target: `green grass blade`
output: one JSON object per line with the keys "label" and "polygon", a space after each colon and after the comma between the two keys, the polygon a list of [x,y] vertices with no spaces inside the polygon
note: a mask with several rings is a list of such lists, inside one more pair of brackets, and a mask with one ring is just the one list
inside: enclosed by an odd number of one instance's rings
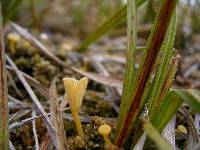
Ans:
{"label": "green grass blade", "polygon": [[158,99],[159,101],[159,97],[161,94],[162,87],[163,87],[165,82],[164,81],[167,76],[168,68],[171,59],[174,51],[173,49],[175,37],[176,31],[176,14],[175,12],[171,22],[170,27],[169,27],[167,35],[161,49],[162,54],[161,58],[161,62],[159,66],[158,71],[157,71],[154,83],[152,85],[152,89],[150,93],[148,94],[150,95],[148,99],[149,99],[148,102],[149,100],[148,108],[150,115],[154,112],[155,104],[156,106]]}
{"label": "green grass blade", "polygon": [[[107,20],[95,31],[86,37],[86,38],[82,43],[78,49],[79,51],[83,51],[86,50],[86,49],[89,45],[93,43],[103,35],[113,28],[117,26],[126,20],[127,14],[127,5],[123,5],[125,6],[121,6],[123,7],[121,8],[112,16]],[[136,5],[137,7],[141,6],[145,1],[146,3],[146,0],[136,0]]]}
{"label": "green grass blade", "polygon": [[156,18],[155,22],[146,47],[146,51],[139,69],[137,77],[137,81],[136,79],[134,85],[134,89],[128,92],[133,92],[134,90],[134,94],[133,97],[129,97],[129,101],[124,102],[127,104],[124,108],[128,111],[121,111],[119,115],[120,115],[119,118],[116,131],[116,135],[115,144],[118,146],[122,146],[127,139],[129,137],[138,118],[145,105],[146,101],[146,96],[148,89],[153,68],[154,64],[155,66],[155,61],[159,53],[167,31],[177,3],[177,1],[175,1],[165,0],[161,8],[159,13]]}
{"label": "green grass blade", "polygon": [[10,18],[11,20],[11,18],[14,14],[16,10],[19,6],[22,1],[23,0],[1,0],[2,4],[3,12],[2,12],[4,17],[3,22],[6,23]]}
{"label": "green grass blade", "polygon": [[125,105],[125,104],[129,97],[132,97],[133,93],[134,92],[129,92],[132,88],[135,76],[135,62],[136,44],[137,34],[136,15],[136,7],[135,0],[128,0],[127,3],[127,41],[126,58],[125,70],[125,74],[123,88],[122,98],[122,102],[120,110],[121,111],[126,110],[124,109]]}
{"label": "green grass blade", "polygon": [[154,127],[155,127],[160,133],[163,129],[176,113],[181,105],[183,101],[182,100],[174,91],[169,91],[171,92],[168,92],[167,96],[166,96],[158,109],[158,110],[154,116],[153,115],[151,121]]}
{"label": "green grass blade", "polygon": [[195,110],[199,113],[200,113],[200,92],[199,90],[191,89],[174,89],[173,91],[186,103],[188,104]]}
{"label": "green grass blade", "polygon": [[152,123],[157,130],[161,132],[162,130],[167,124],[175,114],[178,110],[182,103],[184,102],[188,104],[199,113],[200,113],[200,92],[199,90],[191,89],[172,89],[174,90],[170,91],[164,99],[157,112],[152,118]]}
{"label": "green grass blade", "polygon": [[148,136],[157,146],[160,150],[174,150],[173,146],[169,143],[162,137],[161,136],[159,132],[155,129],[151,123],[151,122],[145,120],[145,122],[143,119],[143,128],[145,132],[146,132]]}
{"label": "green grass blade", "polygon": [[162,102],[164,98],[168,92],[173,82],[177,69],[180,56],[178,55],[175,57],[173,57],[172,61],[168,68],[166,77],[163,83],[163,85],[159,91],[160,91],[159,96],[157,100],[157,101],[154,102],[152,107],[150,111],[149,109],[150,113],[150,115],[149,115],[151,119],[152,114],[153,116],[155,112],[156,114],[158,107],[159,109],[160,105]]}

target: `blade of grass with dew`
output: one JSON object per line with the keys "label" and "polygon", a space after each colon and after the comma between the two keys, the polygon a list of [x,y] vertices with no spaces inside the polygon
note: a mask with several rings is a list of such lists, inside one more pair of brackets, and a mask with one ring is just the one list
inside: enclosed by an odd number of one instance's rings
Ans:
{"label": "blade of grass with dew", "polygon": [[158,96],[156,102],[155,100],[152,106],[150,110],[149,108],[150,114],[150,118],[154,115],[162,102],[164,98],[170,89],[170,88],[172,85],[175,75],[177,71],[178,64],[180,56],[178,55],[174,57],[173,57],[171,61],[171,64],[168,66],[166,76],[163,82],[163,86],[160,87],[160,91],[158,92],[160,92]]}
{"label": "blade of grass with dew", "polygon": [[[169,96],[166,96],[169,91],[169,90],[171,86],[177,69],[179,58],[179,56],[177,56],[173,58],[171,63],[169,67],[168,66],[167,74],[164,81],[164,85],[161,88],[160,94],[157,100],[153,105],[150,111],[151,111],[149,117],[150,115],[150,119],[155,127],[157,127],[154,123],[154,119],[160,119],[159,121],[159,125],[163,124],[160,122],[164,121],[164,124],[161,129],[158,128],[159,132],[162,128],[166,127],[165,126],[171,119],[176,112],[178,108],[179,104],[183,103],[182,102],[182,99],[180,102],[180,98],[176,96],[171,92],[171,95]],[[171,112],[166,113],[167,110],[170,105],[168,102],[170,96],[173,97],[174,101],[176,100],[173,105],[173,110],[172,107],[169,111]],[[164,118],[165,116],[166,114],[166,118]],[[159,118],[159,116],[161,117],[163,118]],[[162,111],[164,110],[165,112]],[[166,120],[168,121],[165,121]]]}
{"label": "blade of grass with dew", "polygon": [[129,110],[125,114],[122,110],[120,114],[120,115],[125,117],[119,117],[119,118],[116,130],[115,143],[118,146],[122,146],[123,144],[127,139],[130,135],[129,133],[132,133],[133,127],[138,118],[140,113],[143,109],[146,102],[145,98],[146,96],[147,90],[145,89],[149,86],[151,75],[151,73],[155,63],[155,61],[159,52],[167,31],[168,30],[171,19],[178,0],[174,1],[165,0],[157,16],[148,41],[146,48],[145,54],[143,57],[143,59],[139,69],[133,90],[132,90],[128,92],[135,91],[132,98],[131,96],[128,101],[124,103],[128,104],[123,108],[127,110]]}
{"label": "blade of grass with dew", "polygon": [[165,140],[151,123],[151,122],[146,120],[142,120],[143,126],[144,131],[145,131],[150,139],[157,145],[158,149],[163,150],[174,150],[173,146]]}
{"label": "blade of grass with dew", "polygon": [[188,104],[195,110],[199,113],[200,113],[200,92],[199,90],[191,89],[176,89],[172,90],[180,97],[181,97],[181,98],[184,102]]}
{"label": "blade of grass with dew", "polygon": [[[114,15],[113,15],[109,18],[98,28],[97,29],[97,30],[88,35],[84,41],[82,43],[78,49],[79,51],[83,51],[86,50],[86,49],[89,45],[93,43],[103,35],[113,28],[117,26],[126,20],[127,14],[127,5],[122,6]],[[139,7],[145,2],[147,1],[145,0],[136,0],[136,6]]]}
{"label": "blade of grass with dew", "polygon": [[7,150],[9,146],[9,140],[8,123],[8,100],[7,93],[8,95],[7,84],[7,78],[5,66],[5,51],[3,35],[3,18],[1,8],[1,2],[0,4],[0,148],[3,149]]}
{"label": "blade of grass with dew", "polygon": [[164,79],[166,78],[168,70],[168,67],[171,59],[174,52],[173,48],[174,44],[175,37],[176,31],[176,14],[174,10],[174,15],[171,22],[167,35],[165,38],[165,41],[161,48],[162,53],[160,65],[159,64],[158,70],[156,74],[155,80],[151,86],[152,86],[152,89],[149,95],[150,95],[148,98],[149,103],[148,104],[149,115],[151,116],[152,110],[157,102],[159,98],[162,88],[164,85]]}

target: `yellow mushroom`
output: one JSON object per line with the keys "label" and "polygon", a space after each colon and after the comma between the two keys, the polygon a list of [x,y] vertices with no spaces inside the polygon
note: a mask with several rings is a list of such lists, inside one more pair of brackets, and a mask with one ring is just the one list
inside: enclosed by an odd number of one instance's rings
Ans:
{"label": "yellow mushroom", "polygon": [[103,134],[102,135],[106,144],[112,145],[111,141],[110,141],[108,136],[111,131],[111,127],[109,125],[105,124],[103,125],[101,125],[98,129],[99,134]]}
{"label": "yellow mushroom", "polygon": [[28,41],[24,40],[23,42],[23,46],[22,44],[23,48],[28,49],[32,46],[31,45]]}
{"label": "yellow mushroom", "polygon": [[88,82],[88,78],[86,77],[83,78],[79,80],[79,81],[73,78],[63,78],[64,85],[66,93],[66,98],[69,103],[71,108],[72,116],[76,125],[77,130],[78,134],[81,138],[84,138],[84,135],[80,120],[78,113],[79,109],[82,104],[83,97],[85,93],[87,86]]}
{"label": "yellow mushroom", "polygon": [[9,48],[12,54],[13,53],[14,54],[16,50],[15,50],[17,42],[19,42],[20,38],[20,36],[18,34],[14,33],[9,33],[7,36],[7,37],[9,44]]}
{"label": "yellow mushroom", "polygon": [[177,130],[182,133],[187,134],[187,129],[182,125],[178,125]]}

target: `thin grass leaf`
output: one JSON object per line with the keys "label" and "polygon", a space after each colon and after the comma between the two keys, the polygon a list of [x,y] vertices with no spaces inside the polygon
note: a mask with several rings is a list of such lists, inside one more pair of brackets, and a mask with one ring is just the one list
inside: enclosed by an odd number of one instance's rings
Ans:
{"label": "thin grass leaf", "polygon": [[163,129],[176,113],[180,107],[183,101],[182,100],[174,91],[170,91],[164,99],[155,115],[153,116],[151,121],[154,127],[155,127],[160,133]]}
{"label": "thin grass leaf", "polygon": [[14,14],[15,14],[16,10],[19,6],[21,4],[22,0],[1,0],[2,4],[3,12],[4,19],[3,20],[4,24],[10,19],[11,19]]}
{"label": "thin grass leaf", "polygon": [[150,110],[150,118],[155,114],[157,110],[160,106],[161,103],[168,92],[172,84],[177,70],[178,64],[180,57],[178,54],[176,57],[172,58],[172,61],[170,65],[167,69],[167,73],[163,83],[163,86],[161,86],[159,92],[160,92],[158,96],[159,96],[156,102],[155,100],[154,102],[151,109]]}
{"label": "thin grass leaf", "polygon": [[170,26],[168,30],[167,37],[166,35],[165,41],[161,48],[162,53],[163,53],[161,57],[161,62],[159,66],[158,71],[157,71],[154,83],[150,86],[152,86],[152,91],[150,92],[148,108],[150,115],[151,117],[151,115],[154,110],[151,109],[154,109],[157,102],[159,98],[162,88],[164,85],[164,81],[166,78],[168,70],[168,67],[174,51],[173,50],[174,43],[176,31],[176,14],[175,12],[171,22]]}
{"label": "thin grass leaf", "polygon": [[168,28],[176,6],[177,1],[175,1],[165,0],[157,16],[149,38],[148,43],[147,41],[146,51],[139,69],[133,90],[132,90],[128,92],[134,91],[134,93],[133,97],[130,97],[129,100],[124,103],[128,105],[123,108],[127,110],[125,114],[123,111],[119,114],[119,118],[116,131],[116,135],[115,144],[118,146],[122,146],[123,144],[127,139],[130,135],[131,132],[132,134],[133,127],[138,118],[140,113],[143,109],[146,102],[147,89],[149,86],[152,71],[155,64],[155,61],[159,53]]}
{"label": "thin grass leaf", "polygon": [[[113,28],[117,26],[126,20],[127,14],[127,5],[123,5],[125,6],[121,6],[123,7],[121,8],[112,16],[107,20],[95,31],[86,37],[86,38],[82,43],[78,49],[79,51],[83,51],[86,50],[86,49],[89,45],[93,43],[102,36],[106,33]],[[136,0],[136,6],[139,7],[145,2],[147,1],[145,0]]]}
{"label": "thin grass leaf", "polygon": [[[173,116],[175,115],[182,103],[183,102],[179,96],[178,97],[174,91],[170,91],[164,98],[159,105],[158,107],[157,105],[157,110],[151,117],[151,122],[156,129],[161,133],[161,132],[165,130],[162,129],[166,128],[166,127],[170,120],[172,120]],[[148,146],[150,143],[149,139],[148,138],[144,146]]]}
{"label": "thin grass leaf", "polygon": [[5,48],[3,36],[3,19],[2,21],[3,17],[1,11],[1,2],[0,4],[0,148],[3,149],[7,150],[9,146],[9,140],[8,123],[8,97],[7,82],[7,78],[5,66]]}
{"label": "thin grass leaf", "polygon": [[[130,91],[133,87],[134,80],[136,72],[135,71],[135,58],[136,48],[137,30],[137,24],[136,4],[135,0],[128,0],[127,3],[127,44],[126,55],[125,74],[123,86],[122,99],[120,110],[120,112],[122,115],[125,110],[126,112],[126,109],[125,108],[127,103],[126,103],[129,99],[129,98],[133,96],[133,92],[130,92]],[[121,114],[119,117],[122,117]]]}
{"label": "thin grass leaf", "polygon": [[200,92],[199,90],[191,89],[174,89],[174,91],[184,102],[188,104],[195,110],[199,113],[200,113]]}
{"label": "thin grass leaf", "polygon": [[160,150],[174,150],[173,146],[169,143],[162,137],[161,136],[159,132],[154,127],[151,123],[151,122],[145,120],[145,122],[143,119],[142,123],[143,121],[143,128],[145,132],[146,132],[148,136],[157,146]]}

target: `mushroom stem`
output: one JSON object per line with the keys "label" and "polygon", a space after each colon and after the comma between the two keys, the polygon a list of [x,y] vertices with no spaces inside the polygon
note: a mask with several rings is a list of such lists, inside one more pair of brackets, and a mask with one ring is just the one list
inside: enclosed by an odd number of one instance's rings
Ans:
{"label": "mushroom stem", "polygon": [[103,136],[104,140],[106,144],[112,145],[112,144],[108,136],[108,134],[104,135]]}
{"label": "mushroom stem", "polygon": [[111,131],[111,127],[109,125],[105,124],[103,125],[101,125],[98,130],[99,134],[101,134],[102,135],[104,140],[106,144],[111,145],[112,145],[112,144],[108,136]]}
{"label": "mushroom stem", "polygon": [[16,49],[16,43],[12,41],[10,41],[9,48],[11,53],[14,54],[15,54],[16,50],[15,47]]}
{"label": "mushroom stem", "polygon": [[72,116],[74,120],[77,130],[79,137],[82,137],[80,138],[84,139],[84,135],[83,130],[81,124],[80,118],[79,117],[78,112],[82,104],[83,98],[84,95],[87,87],[88,82],[88,78],[85,77],[79,80],[79,81],[73,78],[63,78],[64,85],[66,93],[66,98],[69,103],[71,108]]}
{"label": "mushroom stem", "polygon": [[77,130],[79,136],[83,139],[84,139],[84,135],[81,123],[78,113],[74,112],[76,113],[72,112],[72,117],[73,115],[74,120]]}

